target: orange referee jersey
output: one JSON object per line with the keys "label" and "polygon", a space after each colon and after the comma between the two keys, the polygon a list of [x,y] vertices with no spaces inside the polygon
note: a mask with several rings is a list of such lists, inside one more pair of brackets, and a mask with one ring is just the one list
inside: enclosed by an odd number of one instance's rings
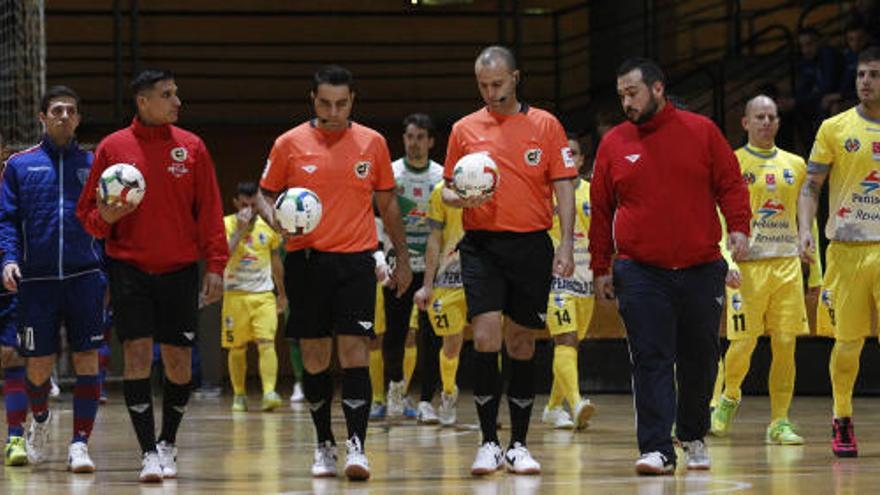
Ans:
{"label": "orange referee jersey", "polygon": [[353,122],[343,131],[332,132],[320,129],[311,121],[293,128],[277,138],[271,151],[260,184],[262,188],[277,193],[291,187],[304,187],[314,191],[321,200],[323,211],[321,222],[315,230],[307,235],[289,237],[285,246],[288,251],[309,248],[329,252],[357,252],[375,249],[378,243],[372,206],[373,191],[391,191],[396,187],[386,140],[376,131]]}
{"label": "orange referee jersey", "polygon": [[527,232],[549,229],[552,225],[552,181],[577,177],[577,171],[563,127],[553,115],[546,111],[530,107],[523,103],[521,112],[509,116],[492,113],[484,108],[464,117],[455,123],[449,138],[444,177],[448,181],[452,180],[454,166],[461,157],[474,152],[487,152],[499,168],[499,183],[492,200],[476,208],[465,208],[463,214],[463,222],[465,230],[477,230]]}

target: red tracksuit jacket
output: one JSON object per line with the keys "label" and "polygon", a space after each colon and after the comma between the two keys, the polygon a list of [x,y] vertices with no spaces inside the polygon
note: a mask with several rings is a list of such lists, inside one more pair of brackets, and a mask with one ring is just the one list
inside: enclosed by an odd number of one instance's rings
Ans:
{"label": "red tracksuit jacket", "polygon": [[[77,204],[77,215],[87,231],[95,237],[105,239],[105,250],[109,257],[132,264],[147,273],[158,274],[171,272],[204,258],[207,264],[207,270],[222,275],[229,256],[222,214],[222,204],[212,160],[202,140],[192,133],[171,125],[146,126],[136,116],[131,125],[104,138],[98,146],[89,177]],[[99,216],[96,204],[96,189],[101,173],[116,162],[136,165],[145,178],[146,190],[143,200],[136,210],[111,226]]]}
{"label": "red tracksuit jacket", "polygon": [[667,269],[685,268],[719,259],[721,231],[716,205],[720,206],[730,232],[737,231],[749,235],[751,215],[748,190],[741,176],[739,164],[728,143],[713,122],[703,116],[678,109],[668,102],[653,118],[641,125],[626,122],[615,127],[604,136],[598,149],[591,186],[592,216],[589,236],[592,268],[596,276],[607,275],[615,250],[618,256]]}

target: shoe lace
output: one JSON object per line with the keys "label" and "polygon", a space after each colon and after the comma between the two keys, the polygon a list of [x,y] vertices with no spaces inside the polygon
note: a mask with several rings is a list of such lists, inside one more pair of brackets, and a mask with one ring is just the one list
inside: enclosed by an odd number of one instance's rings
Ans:
{"label": "shoe lace", "polygon": [[836,436],[837,436],[840,443],[847,444],[851,443],[851,433],[853,429],[852,423],[848,421],[843,421],[841,420],[835,424],[836,428],[835,429]]}
{"label": "shoe lace", "polygon": [[363,450],[361,442],[357,436],[352,436],[346,443],[349,453],[349,454],[356,453],[360,454]]}

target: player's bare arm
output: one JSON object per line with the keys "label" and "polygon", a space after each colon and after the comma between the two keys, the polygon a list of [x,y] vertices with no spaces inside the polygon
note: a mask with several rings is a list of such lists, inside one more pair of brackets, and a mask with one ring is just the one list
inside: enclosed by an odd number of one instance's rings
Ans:
{"label": "player's bare arm", "polygon": [[286,310],[288,303],[284,282],[284,269],[280,253],[277,249],[272,251],[271,260],[271,264],[272,276],[277,295],[276,297],[277,311],[280,314]]}
{"label": "player's bare arm", "polygon": [[815,219],[821,191],[830,171],[831,166],[809,162],[807,176],[802,187],[798,203],[798,226],[800,241],[800,251],[802,260],[807,263],[813,263],[817,240],[813,238],[811,227]]}
{"label": "player's bare arm", "polygon": [[562,277],[569,277],[574,273],[573,244],[575,214],[574,195],[574,187],[571,180],[554,180],[553,186],[557,204],[557,212],[560,222],[560,241],[554,256],[553,267],[553,274]]}
{"label": "player's bare arm", "polygon": [[418,289],[414,295],[414,301],[420,310],[426,311],[433,294],[433,286],[441,247],[442,235],[442,226],[432,225],[432,229],[426,244],[425,263],[425,269],[422,287]]}
{"label": "player's bare arm", "polygon": [[257,195],[257,198],[255,206],[257,214],[276,231],[280,232],[281,230],[275,219],[274,212],[274,205],[278,195],[278,193],[261,188]]}
{"label": "player's bare arm", "polygon": [[409,251],[405,238],[401,215],[394,191],[376,191],[374,196],[386,231],[391,240],[397,256],[396,266],[391,277],[391,285],[396,288],[396,294],[399,298],[408,288],[412,280],[412,275],[409,258]]}

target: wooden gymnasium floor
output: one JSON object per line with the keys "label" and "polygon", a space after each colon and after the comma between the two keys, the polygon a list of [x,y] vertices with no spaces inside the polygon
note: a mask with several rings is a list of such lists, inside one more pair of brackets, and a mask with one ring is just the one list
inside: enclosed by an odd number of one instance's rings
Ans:
{"label": "wooden gymnasium floor", "polygon": [[[473,479],[468,473],[479,437],[474,425],[442,430],[410,423],[389,427],[372,422],[366,445],[374,477],[368,483],[352,483],[340,480],[312,480],[308,474],[313,449],[312,428],[306,407],[299,405],[269,413],[252,412],[232,414],[228,409],[231,398],[192,400],[178,442],[181,448],[179,479],[159,485],[140,485],[135,481],[139,466],[136,442],[118,392],[101,408],[90,448],[99,470],[93,475],[73,475],[65,472],[66,442],[70,434],[71,410],[68,400],[52,403],[56,413],[53,429],[51,462],[37,467],[3,468],[0,484],[1,494],[105,493],[109,494],[230,493],[286,493],[415,494],[440,493],[485,495],[508,494],[627,494],[654,495],[678,493],[866,494],[880,491],[880,398],[856,399],[855,404],[861,458],[836,461],[829,449],[830,398],[794,398],[793,415],[808,443],[801,447],[765,446],[762,439],[769,407],[767,397],[746,397],[730,439],[710,439],[713,466],[711,472],[688,472],[680,468],[675,477],[649,478],[634,476],[633,464],[636,453],[631,396],[603,395],[592,397],[599,408],[589,429],[583,432],[554,431],[538,422],[546,396],[538,398],[529,439],[531,449],[543,466],[543,476],[519,477],[500,472],[486,479]],[[476,422],[472,400],[469,396],[460,398],[459,415],[465,424]],[[334,421],[338,438],[343,438],[344,425],[338,403],[334,404]],[[251,397],[251,407],[258,407],[258,398]],[[502,442],[510,433],[506,429],[501,432]],[[507,424],[505,405],[501,414]]]}

